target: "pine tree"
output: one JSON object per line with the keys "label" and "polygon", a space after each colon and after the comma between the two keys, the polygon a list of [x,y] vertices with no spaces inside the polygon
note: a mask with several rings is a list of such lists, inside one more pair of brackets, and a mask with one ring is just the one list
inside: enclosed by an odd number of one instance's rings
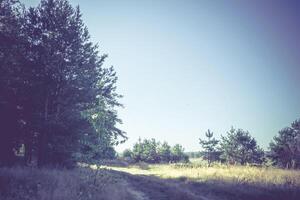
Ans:
{"label": "pine tree", "polygon": [[170,145],[166,142],[163,142],[162,144],[158,146],[158,154],[160,158],[160,161],[165,162],[169,162],[171,159],[171,149]]}
{"label": "pine tree", "polygon": [[189,161],[188,157],[184,152],[184,148],[179,144],[175,144],[171,149],[171,161],[174,162],[187,162]]}
{"label": "pine tree", "polygon": [[221,157],[225,160],[230,163],[238,163],[242,165],[244,165],[248,163],[252,164],[261,164],[263,161],[264,157],[264,153],[262,149],[258,146],[256,140],[252,137],[248,131],[245,131],[241,129],[237,129],[231,128],[231,129],[227,134],[227,136],[222,136],[222,139],[220,144],[221,146],[221,150],[223,151]]}
{"label": "pine tree", "polygon": [[200,137],[199,142],[200,144],[204,150],[205,154],[206,154],[206,158],[208,162],[208,166],[211,166],[211,164],[214,160],[214,156],[215,156],[217,151],[216,147],[218,144],[220,142],[213,137],[213,132],[211,132],[208,128],[208,130],[205,134],[205,135],[207,138],[207,140],[202,140]]}
{"label": "pine tree", "polygon": [[278,135],[274,137],[274,139],[270,144],[270,152],[269,157],[274,161],[275,165],[282,167],[291,168],[299,168],[300,166],[300,119],[298,119],[293,122],[290,127],[285,128],[279,131]]}

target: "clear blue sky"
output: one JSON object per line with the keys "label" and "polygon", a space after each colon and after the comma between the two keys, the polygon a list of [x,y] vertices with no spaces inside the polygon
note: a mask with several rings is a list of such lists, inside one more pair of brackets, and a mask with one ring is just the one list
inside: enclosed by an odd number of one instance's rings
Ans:
{"label": "clear blue sky", "polygon": [[[278,131],[300,116],[300,4],[295,1],[238,1],[148,0],[129,1],[71,0],[72,5],[80,5],[84,21],[88,27],[93,41],[99,43],[101,52],[110,54],[105,66],[114,65],[119,77],[118,91],[125,96],[121,101],[126,107],[118,112],[124,123],[121,128],[126,131],[129,139],[125,144],[117,147],[119,151],[132,146],[139,138],[155,138],[162,141],[167,141],[171,144],[181,143],[187,151],[199,151],[198,137],[204,137],[206,129],[211,129],[218,138],[233,126],[247,130],[255,137],[260,145],[265,148]],[[22,0],[27,5],[36,5],[38,0]]]}

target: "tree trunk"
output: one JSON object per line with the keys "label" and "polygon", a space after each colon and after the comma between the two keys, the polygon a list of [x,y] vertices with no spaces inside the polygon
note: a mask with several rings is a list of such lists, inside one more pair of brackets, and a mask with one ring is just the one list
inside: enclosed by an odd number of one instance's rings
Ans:
{"label": "tree trunk", "polygon": [[48,93],[46,96],[45,102],[44,113],[44,128],[40,131],[39,135],[38,144],[38,153],[37,157],[38,159],[38,163],[37,163],[39,167],[43,166],[45,163],[46,159],[46,155],[47,137],[47,133],[46,126],[48,119],[49,95]]}
{"label": "tree trunk", "polygon": [[24,145],[25,149],[25,156],[24,154],[25,158],[25,165],[30,164],[32,161],[32,155],[33,145],[31,139],[32,139],[30,136],[30,138],[26,140]]}

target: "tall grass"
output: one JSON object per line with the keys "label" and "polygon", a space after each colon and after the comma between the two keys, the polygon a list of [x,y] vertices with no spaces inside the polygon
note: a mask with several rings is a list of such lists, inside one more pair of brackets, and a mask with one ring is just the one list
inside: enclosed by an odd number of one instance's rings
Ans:
{"label": "tall grass", "polygon": [[102,170],[98,172],[94,170],[86,168],[80,168],[72,170],[56,169],[45,169],[27,168],[16,167],[12,168],[0,168],[0,199],[3,200],[110,200],[131,199],[132,196],[125,186],[126,183],[122,182],[121,177],[116,176],[107,170]]}
{"label": "tall grass", "polygon": [[173,180],[177,180],[181,187],[185,187],[198,195],[204,196],[208,199],[228,199],[232,200],[239,199],[247,200],[260,199],[265,200],[269,199],[276,200],[296,200],[300,199],[300,170],[288,170],[266,167],[242,166],[232,166],[217,164],[211,167],[207,167],[201,163],[195,163],[181,164],[162,164],[148,165],[144,163],[133,165],[129,167],[112,167],[113,169],[137,175],[144,175],[157,177],[167,181]]}
{"label": "tall grass", "polygon": [[[229,166],[220,164],[216,164],[211,167],[207,167],[205,163],[192,161],[192,163],[172,164],[157,164],[149,165],[145,163],[139,163],[135,165],[125,165],[123,162],[120,167],[116,167],[117,163],[113,162],[113,166],[105,165],[101,166],[93,165],[94,166],[83,165],[73,170],[55,169],[44,169],[16,167],[10,168],[0,168],[0,200],[108,200],[161,199],[167,199],[171,196],[176,199],[182,199],[181,197],[189,199],[236,200],[240,199],[247,200],[279,200],[283,199],[294,200],[300,199],[300,170],[288,170],[266,167],[242,166]],[[121,173],[113,170],[123,171],[128,173]]]}
{"label": "tall grass", "polygon": [[189,180],[198,181],[219,180],[224,181],[230,181],[240,183],[254,183],[276,185],[291,185],[300,187],[300,170],[289,170],[263,167],[243,166],[217,165],[210,167],[204,167],[200,165],[192,163],[193,164],[162,164],[148,165],[145,167],[146,164],[142,164],[142,168],[140,165],[133,165],[129,167],[112,167],[120,171],[128,172],[134,174],[154,175],[163,178],[176,178],[185,177]]}

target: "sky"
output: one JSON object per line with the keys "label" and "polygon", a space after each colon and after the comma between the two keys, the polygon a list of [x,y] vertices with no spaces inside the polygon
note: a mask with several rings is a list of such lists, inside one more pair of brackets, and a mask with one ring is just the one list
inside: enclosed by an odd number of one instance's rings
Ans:
{"label": "sky", "polygon": [[[138,138],[154,138],[161,141],[166,141],[172,145],[179,143],[188,151],[200,151],[199,138],[204,138],[206,129],[212,130],[217,138],[227,133],[231,126],[249,131],[261,147],[267,149],[269,143],[279,130],[289,125],[300,116],[300,2],[279,0],[249,1],[222,0],[218,1],[204,0],[113,0],[106,1],[96,0],[69,0],[74,5],[79,5],[83,15],[83,19],[89,30],[92,41],[99,44],[100,53],[107,53],[109,56],[105,63],[107,67],[113,65],[118,75],[118,92],[124,96],[120,101],[126,106],[118,111],[123,124],[118,127],[127,132],[128,141],[116,147],[117,151],[121,151],[127,148],[131,148]],[[22,0],[28,6],[37,5],[39,0]]]}

